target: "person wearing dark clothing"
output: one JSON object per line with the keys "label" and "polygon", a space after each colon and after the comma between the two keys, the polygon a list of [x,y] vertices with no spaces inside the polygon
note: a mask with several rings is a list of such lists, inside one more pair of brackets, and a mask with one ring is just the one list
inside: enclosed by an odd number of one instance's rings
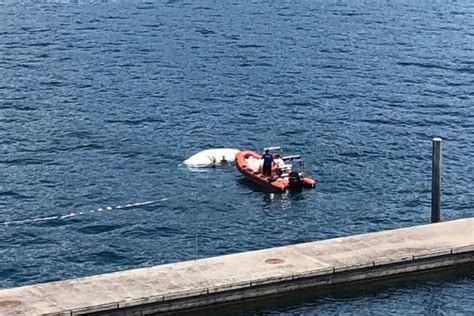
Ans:
{"label": "person wearing dark clothing", "polygon": [[268,148],[262,156],[261,159],[263,159],[263,167],[262,171],[263,175],[267,176],[271,176],[272,167],[273,157],[269,151]]}

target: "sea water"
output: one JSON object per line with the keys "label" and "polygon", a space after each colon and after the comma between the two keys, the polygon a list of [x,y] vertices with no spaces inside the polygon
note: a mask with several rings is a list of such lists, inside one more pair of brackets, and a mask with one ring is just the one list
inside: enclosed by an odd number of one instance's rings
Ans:
{"label": "sea water", "polygon": [[[473,217],[474,193],[474,102],[474,2],[466,0],[454,1],[221,1],[24,1],[0,0],[0,288],[4,288],[109,272],[428,223],[430,218],[431,138],[443,137],[442,186],[442,220]],[[316,314],[325,313],[474,313],[474,275],[468,270],[460,274],[431,277],[315,295],[301,295],[292,300],[267,301],[213,312],[245,314],[260,313]],[[180,162],[200,150],[222,147],[261,150],[267,146],[282,146],[285,154],[299,154],[304,158],[306,171],[318,179],[317,190],[273,195],[247,183],[233,165],[207,169],[188,169]]]}

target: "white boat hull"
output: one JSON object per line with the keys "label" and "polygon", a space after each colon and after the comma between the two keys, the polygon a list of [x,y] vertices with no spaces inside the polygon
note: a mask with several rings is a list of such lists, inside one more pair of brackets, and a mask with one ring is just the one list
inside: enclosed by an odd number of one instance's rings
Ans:
{"label": "white boat hull", "polygon": [[235,162],[235,155],[241,151],[237,149],[225,148],[216,148],[214,149],[208,149],[195,154],[190,157],[183,162],[183,164],[193,167],[201,167],[212,166],[221,164],[225,162]]}

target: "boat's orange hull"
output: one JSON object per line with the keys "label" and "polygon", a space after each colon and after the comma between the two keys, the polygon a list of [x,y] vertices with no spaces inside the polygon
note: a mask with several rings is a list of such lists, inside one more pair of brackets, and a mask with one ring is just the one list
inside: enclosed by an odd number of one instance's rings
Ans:
{"label": "boat's orange hull", "polygon": [[[283,191],[290,188],[290,183],[288,178],[277,178],[273,176],[266,176],[257,170],[255,170],[248,165],[247,160],[248,158],[252,157],[259,160],[261,159],[261,155],[253,151],[248,150],[244,150],[237,153],[235,157],[236,166],[239,171],[248,179],[253,182],[261,185],[266,188],[277,191]],[[301,178],[303,182],[303,186],[306,187],[314,188],[316,184],[316,181],[308,175],[303,175]]]}

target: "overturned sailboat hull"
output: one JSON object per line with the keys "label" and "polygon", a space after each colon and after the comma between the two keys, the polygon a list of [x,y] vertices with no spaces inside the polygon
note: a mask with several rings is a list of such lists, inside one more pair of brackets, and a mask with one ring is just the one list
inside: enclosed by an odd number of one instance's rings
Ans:
{"label": "overturned sailboat hull", "polygon": [[227,162],[234,162],[236,154],[241,151],[237,149],[227,148],[217,148],[213,149],[208,149],[195,154],[190,157],[182,163],[186,165],[192,167],[202,167],[213,166],[221,164]]}

